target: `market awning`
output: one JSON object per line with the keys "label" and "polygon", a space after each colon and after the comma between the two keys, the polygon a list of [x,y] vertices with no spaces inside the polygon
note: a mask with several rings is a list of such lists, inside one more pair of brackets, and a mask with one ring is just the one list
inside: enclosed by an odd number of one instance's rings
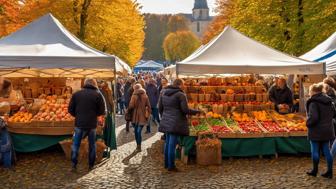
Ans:
{"label": "market awning", "polygon": [[163,65],[154,61],[150,60],[151,61],[142,62],[134,67],[134,71],[156,71],[163,70]]}
{"label": "market awning", "polygon": [[327,74],[335,74],[336,70],[335,68],[336,66],[336,32],[333,34],[327,39],[321,43],[311,50],[300,57],[301,58],[308,60],[319,62],[325,62],[326,64],[326,70]]}
{"label": "market awning", "polygon": [[129,72],[124,62],[115,56],[106,54],[90,47],[75,37],[54,17],[50,14],[47,14],[14,33],[0,40],[0,71],[0,75],[4,77],[103,77],[114,78],[114,71],[123,74]]}
{"label": "market awning", "polygon": [[324,63],[319,63],[308,61],[283,53],[254,40],[246,36],[229,26],[224,29],[224,31],[207,44],[199,49],[186,59],[176,64],[176,71],[179,76],[195,76],[211,74],[213,75],[222,74],[250,74],[254,73],[259,74],[325,74],[325,68]]}

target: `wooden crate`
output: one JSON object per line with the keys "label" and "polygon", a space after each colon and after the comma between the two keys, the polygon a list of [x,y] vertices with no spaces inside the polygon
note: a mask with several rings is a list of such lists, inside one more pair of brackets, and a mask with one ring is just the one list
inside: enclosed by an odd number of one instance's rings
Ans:
{"label": "wooden crate", "polygon": [[237,138],[264,138],[264,133],[237,133]]}
{"label": "wooden crate", "polygon": [[306,131],[290,131],[289,134],[289,136],[308,136],[308,132]]}
{"label": "wooden crate", "polygon": [[14,128],[15,128],[30,127],[32,123],[31,122],[27,123],[15,122],[8,122],[8,126]]}
{"label": "wooden crate", "polygon": [[217,134],[218,138],[237,138],[237,133],[219,133]]}
{"label": "wooden crate", "polygon": [[53,121],[53,126],[56,127],[74,127],[74,121],[55,121],[54,123]]}

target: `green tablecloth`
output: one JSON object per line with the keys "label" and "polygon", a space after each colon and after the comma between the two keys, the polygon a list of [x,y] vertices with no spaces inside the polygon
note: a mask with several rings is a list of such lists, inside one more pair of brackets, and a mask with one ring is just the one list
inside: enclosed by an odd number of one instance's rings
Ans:
{"label": "green tablecloth", "polygon": [[23,134],[19,134],[11,133],[11,135],[13,142],[15,150],[19,152],[32,152],[44,149],[57,144],[61,141],[63,140],[71,137],[71,135],[59,136],[36,135]]}
{"label": "green tablecloth", "polygon": [[[276,153],[289,154],[310,153],[310,146],[309,142],[306,137],[274,137],[270,138],[240,138],[234,139],[230,138],[226,139],[221,139],[222,145],[222,157],[243,157],[250,156],[269,155],[273,155]],[[194,147],[197,137],[181,137],[181,144],[185,149],[185,155],[189,155],[190,150]]]}
{"label": "green tablecloth", "polygon": [[[32,152],[42,150],[57,144],[61,141],[73,137],[70,135],[53,136],[43,135],[21,134],[14,133],[10,133],[12,138],[15,150],[19,152]],[[105,144],[112,149],[116,149],[115,123],[113,119],[113,116],[109,114],[106,118],[106,125],[103,136],[99,136],[96,138],[101,138],[105,140]]]}

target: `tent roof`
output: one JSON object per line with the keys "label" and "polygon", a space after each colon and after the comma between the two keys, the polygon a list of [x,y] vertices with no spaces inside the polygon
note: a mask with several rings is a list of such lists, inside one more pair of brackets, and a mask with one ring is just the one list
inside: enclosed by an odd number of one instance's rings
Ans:
{"label": "tent roof", "polygon": [[148,61],[139,65],[135,66],[136,69],[145,68],[154,68],[163,69],[163,65],[152,60]]}
{"label": "tent roof", "polygon": [[325,62],[326,64],[326,70],[328,74],[332,72],[335,73],[336,69],[336,32],[333,34],[327,39],[321,43],[311,50],[300,57],[301,58],[314,61],[321,62]]}
{"label": "tent roof", "polygon": [[[34,74],[37,76],[42,76],[36,72],[42,69],[53,69],[49,73],[51,77],[54,77],[55,69],[90,69],[94,70],[103,69],[107,72],[107,69],[111,78],[115,68],[118,73],[124,73],[126,68],[120,60],[115,62],[116,56],[106,54],[88,46],[70,33],[52,14],[46,14],[19,30],[6,37],[0,39],[0,69],[11,69],[13,73],[17,69],[30,69],[35,69]],[[15,74],[5,74],[1,71],[0,75],[7,77],[11,77]],[[99,73],[95,75],[85,75],[88,76],[92,76],[99,77]],[[68,77],[72,77],[69,73]],[[16,76],[21,75],[16,73]],[[21,76],[25,77],[23,73]],[[76,76],[79,76],[79,72]],[[105,76],[109,74],[104,74]]]}
{"label": "tent roof", "polygon": [[176,68],[179,75],[184,75],[188,76],[198,74],[198,75],[213,74],[222,74],[226,73],[231,74],[247,74],[251,73],[270,74],[324,74],[324,63],[317,63],[294,57],[276,50],[258,42],[246,36],[229,26],[224,29],[222,33],[217,36],[205,46],[201,47],[194,53],[186,59],[178,63]]}
{"label": "tent roof", "polygon": [[52,14],[47,14],[32,22],[23,28],[6,37],[2,38],[0,41],[0,55],[3,56],[63,56],[75,57],[73,56],[84,57],[82,56],[89,57],[105,56],[107,55],[88,46],[70,33]]}
{"label": "tent roof", "polygon": [[324,41],[308,52],[301,56],[301,58],[308,60],[316,61],[321,62],[325,62],[327,63],[336,61],[336,32],[329,37],[329,38]]}

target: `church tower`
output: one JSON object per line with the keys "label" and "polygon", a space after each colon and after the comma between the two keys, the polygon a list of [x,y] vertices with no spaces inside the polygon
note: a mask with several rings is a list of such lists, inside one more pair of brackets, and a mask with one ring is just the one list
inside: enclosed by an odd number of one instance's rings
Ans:
{"label": "church tower", "polygon": [[193,19],[196,20],[200,20],[198,21],[204,20],[208,20],[209,18],[209,10],[207,2],[207,0],[195,0],[194,5],[194,7],[192,11],[193,11]]}
{"label": "church tower", "polygon": [[194,6],[192,10],[192,18],[190,28],[199,38],[202,38],[204,32],[206,31],[207,27],[211,21],[212,19],[209,15],[209,8],[207,2],[207,0],[195,0],[194,2]]}

